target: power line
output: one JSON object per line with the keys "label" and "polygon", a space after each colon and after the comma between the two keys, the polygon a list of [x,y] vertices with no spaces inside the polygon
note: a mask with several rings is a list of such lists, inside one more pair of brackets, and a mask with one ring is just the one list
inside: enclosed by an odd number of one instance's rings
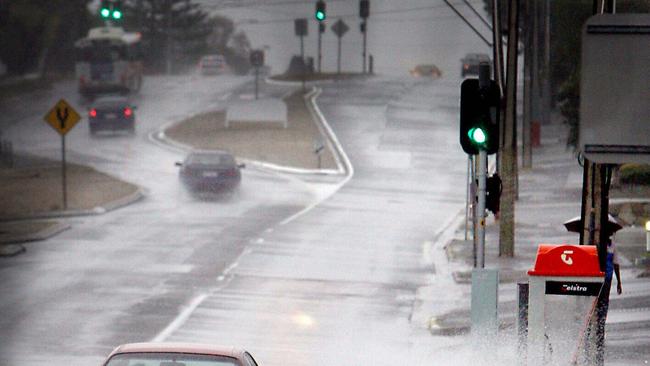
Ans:
{"label": "power line", "polygon": [[466,23],[466,24],[476,33],[478,37],[482,39],[489,47],[492,47],[492,45],[474,26],[447,0],[442,0]]}

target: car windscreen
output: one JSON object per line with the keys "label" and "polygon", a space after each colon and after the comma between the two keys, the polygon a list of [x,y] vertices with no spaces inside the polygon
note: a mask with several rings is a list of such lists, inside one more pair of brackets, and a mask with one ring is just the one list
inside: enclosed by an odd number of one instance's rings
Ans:
{"label": "car windscreen", "polygon": [[240,366],[238,361],[234,358],[224,356],[181,353],[157,353],[132,353],[118,354],[111,357],[106,366]]}
{"label": "car windscreen", "polygon": [[205,165],[234,165],[235,161],[232,155],[224,154],[193,154],[188,157],[188,164]]}
{"label": "car windscreen", "polygon": [[97,100],[92,104],[96,107],[105,108],[119,108],[129,105],[128,100],[124,99],[103,99],[101,100]]}

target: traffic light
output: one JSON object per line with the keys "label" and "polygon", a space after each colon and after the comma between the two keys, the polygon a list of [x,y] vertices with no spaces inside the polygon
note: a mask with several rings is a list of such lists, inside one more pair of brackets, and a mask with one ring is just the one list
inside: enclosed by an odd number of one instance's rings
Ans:
{"label": "traffic light", "polygon": [[119,20],[121,19],[123,15],[122,11],[121,4],[120,2],[115,2],[113,3],[112,12],[112,18],[115,20]]}
{"label": "traffic light", "polygon": [[111,7],[108,1],[102,1],[101,3],[99,12],[101,17],[104,18],[109,18],[111,14]]}
{"label": "traffic light", "polygon": [[113,1],[112,12],[112,18],[115,20],[120,20],[123,16],[121,2],[119,1],[115,1],[114,3]]}
{"label": "traffic light", "polygon": [[361,18],[365,19],[369,17],[369,10],[370,4],[369,0],[360,0],[359,3],[359,13]]}
{"label": "traffic light", "polygon": [[485,205],[486,209],[492,212],[496,217],[500,209],[500,198],[502,191],[502,182],[498,174],[493,174],[493,175],[486,178],[486,201]]}
{"label": "traffic light", "polygon": [[325,1],[321,0],[320,0],[316,2],[315,17],[317,21],[321,22],[325,20],[326,18],[326,5]]}
{"label": "traffic light", "polygon": [[121,20],[123,18],[123,14],[122,10],[121,1],[113,1],[103,0],[100,5],[99,12],[101,17],[105,19]]}
{"label": "traffic light", "polygon": [[463,149],[467,154],[478,154],[480,150],[484,150],[489,154],[493,154],[497,152],[499,148],[499,111],[500,95],[497,83],[491,80],[486,88],[480,88],[478,79],[466,79],[461,85],[460,128],[460,142]]}

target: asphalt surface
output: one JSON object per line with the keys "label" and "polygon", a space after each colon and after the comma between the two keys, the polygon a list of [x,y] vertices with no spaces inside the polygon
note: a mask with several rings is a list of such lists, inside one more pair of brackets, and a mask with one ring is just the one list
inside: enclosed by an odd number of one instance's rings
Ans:
{"label": "asphalt surface", "polygon": [[[51,239],[26,245],[27,253],[4,260],[1,271],[3,296],[0,304],[4,315],[0,321],[3,350],[0,363],[43,364],[83,364],[99,361],[116,344],[146,340],[185,340],[242,345],[252,350],[262,364],[309,363],[326,364],[352,353],[359,346],[369,350],[355,354],[358,360],[428,359],[434,344],[423,323],[412,327],[409,319],[417,302],[418,287],[430,284],[434,261],[429,256],[431,239],[462,208],[464,156],[459,150],[448,153],[455,139],[454,110],[458,92],[454,82],[385,79],[329,85],[318,100],[324,116],[332,126],[354,166],[354,175],[334,196],[314,208],[314,202],[332,192],[332,177],[320,183],[253,169],[244,171],[242,190],[236,196],[205,201],[195,200],[182,192],[173,163],[183,155],[149,139],[149,135],[174,120],[248,93],[250,86],[238,87],[247,80],[234,80],[218,92],[210,81],[191,77],[148,79],[137,109],[137,136],[105,135],[91,139],[83,122],[68,136],[70,158],[143,186],[148,193],[143,202],[101,216],[67,219],[70,229]],[[41,120],[27,118],[7,130],[18,146],[39,146],[31,151],[46,156],[58,150],[58,136]]]}
{"label": "asphalt surface", "polygon": [[262,234],[226,276],[222,289],[197,295],[195,306],[179,317],[184,320],[159,339],[174,341],[201,341],[244,344],[255,353],[262,364],[327,365],[342,359],[352,363],[368,362],[382,364],[430,359],[441,341],[434,341],[424,326],[414,325],[409,321],[415,305],[418,288],[429,284],[434,268],[424,253],[429,251],[433,233],[441,228],[462,208],[464,188],[456,183],[464,176],[464,154],[456,152],[449,153],[448,146],[455,136],[455,124],[448,123],[454,108],[439,108],[454,102],[455,87],[452,83],[436,82],[412,86],[407,83],[382,80],[363,83],[342,83],[325,89],[318,101],[323,113],[336,132],[354,167],[354,177],[332,197],[309,211]]}
{"label": "asphalt surface", "polygon": [[[158,131],[166,124],[196,113],[220,107],[232,92],[251,79],[224,75],[212,78],[190,76],[148,78],[138,104],[136,136],[106,134],[91,138],[84,119],[67,136],[68,160],[88,165],[145,188],[147,195],[141,203],[102,216],[67,219],[69,230],[49,240],[25,245],[27,252],[14,258],[6,258],[0,267],[3,297],[0,301],[3,316],[0,320],[2,347],[1,364],[25,363],[81,364],[98,361],[118,343],[149,339],[167,324],[197,288],[214,286],[216,279],[245,249],[253,236],[311,204],[316,195],[313,188],[295,179],[253,169],[244,170],[242,187],[236,195],[203,201],[186,194],[179,183],[174,162],[182,159],[183,153],[154,144],[148,134]],[[6,114],[2,121],[4,137],[11,139],[17,149],[47,157],[58,156],[60,137],[42,120],[41,112],[62,97],[73,101],[77,93],[71,84],[63,84],[33,101],[32,114]],[[83,108],[74,103],[82,114]]]}

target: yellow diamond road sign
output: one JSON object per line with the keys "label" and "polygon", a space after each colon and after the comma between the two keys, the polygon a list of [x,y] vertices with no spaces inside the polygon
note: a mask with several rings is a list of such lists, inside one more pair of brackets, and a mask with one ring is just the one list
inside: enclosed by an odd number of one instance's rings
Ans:
{"label": "yellow diamond road sign", "polygon": [[44,120],[52,126],[57,131],[62,135],[66,134],[74,127],[81,117],[65,100],[62,99],[45,115]]}

